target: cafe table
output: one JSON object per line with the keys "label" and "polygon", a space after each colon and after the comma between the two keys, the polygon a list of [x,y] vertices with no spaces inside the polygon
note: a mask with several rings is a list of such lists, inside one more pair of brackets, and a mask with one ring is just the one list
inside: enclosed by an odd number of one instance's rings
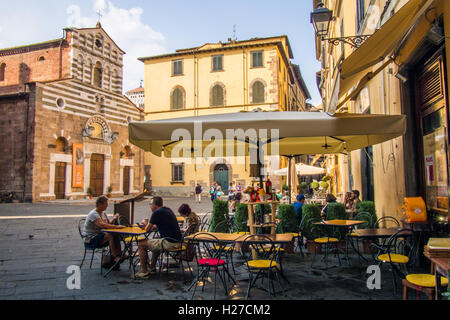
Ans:
{"label": "cafe table", "polygon": [[[133,242],[138,242],[139,238],[143,236],[147,239],[150,233],[141,228],[136,225],[131,226],[119,229],[103,229],[102,231],[118,235],[120,239],[124,244],[124,248],[122,251],[121,259],[113,264],[107,271],[104,276],[105,277],[116,267],[125,256],[128,251],[128,257],[130,264],[130,268],[132,271],[132,279],[135,275],[135,267],[133,261],[137,253],[137,249],[134,253],[132,247]],[[125,239],[132,237],[127,242]]]}
{"label": "cafe table", "polygon": [[431,262],[432,273],[435,275],[435,281],[436,285],[435,289],[436,295],[436,300],[440,300],[441,298],[441,275],[446,277],[450,268],[449,263],[450,265],[450,257],[428,257]]}

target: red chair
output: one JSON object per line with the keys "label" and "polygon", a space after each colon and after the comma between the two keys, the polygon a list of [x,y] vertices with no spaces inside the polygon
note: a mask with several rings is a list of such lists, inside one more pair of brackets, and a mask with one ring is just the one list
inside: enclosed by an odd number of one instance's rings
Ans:
{"label": "red chair", "polygon": [[226,296],[228,294],[227,283],[227,279],[231,279],[236,284],[234,279],[231,276],[228,270],[226,260],[223,260],[226,243],[219,240],[213,235],[209,233],[197,233],[190,241],[194,247],[195,260],[197,264],[197,276],[191,285],[188,289],[189,291],[194,285],[194,290],[191,299],[194,297],[199,280],[202,282],[202,292],[204,291],[205,285],[211,270],[214,274],[214,299],[216,299],[217,276],[219,276],[224,288]]}

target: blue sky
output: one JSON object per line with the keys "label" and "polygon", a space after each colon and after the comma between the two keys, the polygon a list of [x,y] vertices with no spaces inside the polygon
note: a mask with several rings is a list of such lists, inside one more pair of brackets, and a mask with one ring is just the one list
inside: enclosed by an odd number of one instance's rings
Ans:
{"label": "blue sky", "polygon": [[94,26],[98,18],[96,12],[100,8],[103,15],[101,21],[104,28],[121,48],[127,53],[124,58],[124,91],[139,86],[139,80],[143,78],[143,64],[135,58],[170,52],[179,49],[197,46],[210,42],[224,41],[233,36],[233,25],[236,25],[236,34],[238,41],[256,37],[265,37],[281,35],[288,35],[294,56],[293,62],[300,65],[301,71],[312,97],[311,102],[316,105],[321,103],[315,80],[315,74],[321,67],[315,58],[314,33],[309,16],[312,9],[312,0],[292,0],[270,1],[266,0],[190,1],[183,0],[165,1],[143,0],[46,0],[36,1],[32,0],[12,1],[0,0],[0,48],[22,45],[54,39],[62,37],[62,29],[69,26],[82,27]]}

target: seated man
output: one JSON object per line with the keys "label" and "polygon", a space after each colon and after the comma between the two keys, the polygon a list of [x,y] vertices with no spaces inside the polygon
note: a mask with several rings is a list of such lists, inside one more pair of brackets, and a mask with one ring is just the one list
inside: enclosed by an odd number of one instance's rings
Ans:
{"label": "seated man", "polygon": [[103,229],[118,229],[123,228],[126,226],[118,225],[114,225],[110,223],[106,222],[102,219],[103,213],[108,207],[108,198],[104,196],[100,196],[96,202],[96,209],[92,210],[88,215],[85,221],[83,232],[83,236],[85,236],[85,243],[89,245],[94,247],[99,248],[108,243],[113,257],[115,262],[119,260],[122,254],[121,250],[120,241],[119,237],[109,233],[101,231]]}
{"label": "seated man", "polygon": [[294,209],[297,215],[297,225],[299,226],[301,225],[302,217],[302,209],[305,202],[305,198],[304,195],[300,194],[298,196],[297,194],[296,200],[294,203]]}
{"label": "seated man", "polygon": [[[174,249],[179,247],[182,240],[181,232],[175,215],[171,209],[163,206],[163,201],[161,197],[154,196],[150,206],[153,213],[152,213],[149,223],[144,225],[145,230],[148,232],[157,228],[159,231],[161,238],[143,240],[139,241],[138,247],[141,267],[141,271],[134,276],[138,279],[148,279],[149,274],[156,274],[156,263],[162,249],[163,238],[169,238],[164,243],[165,249]],[[152,254],[150,266],[148,271],[147,264],[148,257],[147,254],[147,250],[151,250]]]}

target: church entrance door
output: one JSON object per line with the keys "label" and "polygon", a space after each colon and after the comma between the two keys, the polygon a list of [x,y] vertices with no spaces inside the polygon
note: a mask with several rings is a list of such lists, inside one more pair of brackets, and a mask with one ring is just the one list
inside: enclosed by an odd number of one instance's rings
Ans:
{"label": "church entrance door", "polygon": [[65,197],[65,185],[66,167],[66,163],[64,162],[56,162],[55,165],[55,193],[56,199],[64,199]]}
{"label": "church entrance door", "polygon": [[104,155],[98,154],[92,154],[91,156],[90,169],[90,187],[92,188],[93,196],[97,197],[103,194],[104,169]]}

